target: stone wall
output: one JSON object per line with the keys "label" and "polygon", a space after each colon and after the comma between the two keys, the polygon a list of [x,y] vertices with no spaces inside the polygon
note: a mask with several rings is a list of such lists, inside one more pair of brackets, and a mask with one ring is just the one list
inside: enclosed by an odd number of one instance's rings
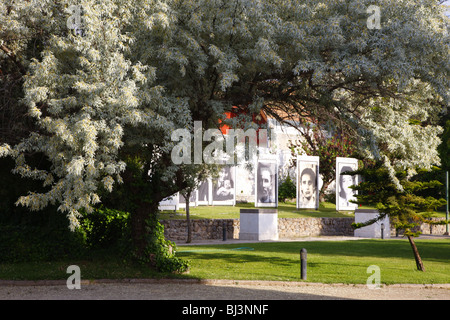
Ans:
{"label": "stone wall", "polygon": [[354,221],[354,218],[278,218],[278,230],[280,239],[288,239],[309,236],[353,236],[354,231],[351,225]]}
{"label": "stone wall", "polygon": [[[443,235],[446,231],[446,226],[445,224],[437,225],[424,224],[426,223],[422,224],[418,227],[414,228],[414,232],[415,231],[419,230],[424,234]],[[445,220],[445,218],[432,218],[433,221],[441,221]],[[391,228],[391,235],[395,234],[395,228],[393,231]]]}
{"label": "stone wall", "polygon": [[[280,239],[286,239],[310,236],[316,236],[325,235],[329,236],[336,235],[344,235],[353,236],[353,230],[351,225],[355,219],[352,218],[278,218],[278,235]],[[227,239],[239,239],[240,224],[238,219],[192,219],[192,240],[204,240],[223,239],[223,227],[225,223],[227,230]],[[179,241],[186,240],[187,234],[187,222],[184,220],[160,220],[165,228],[165,237],[170,240],[175,241]]]}
{"label": "stone wall", "polygon": [[[354,231],[351,225],[355,219],[350,217],[348,218],[278,218],[278,233],[279,239],[294,239],[299,237],[318,236],[354,236]],[[192,219],[192,240],[219,240],[223,239],[223,229],[224,223],[227,230],[227,239],[239,239],[239,234],[240,226],[239,219]],[[185,241],[187,236],[187,223],[185,219],[179,220],[160,220],[165,228],[165,237],[170,240],[175,241]],[[421,228],[422,234],[431,234],[442,235],[445,231],[445,225],[436,225],[431,227],[431,233],[429,224],[423,224]],[[391,229],[391,236],[395,236],[395,229]]]}
{"label": "stone wall", "polygon": [[[206,240],[223,239],[223,227],[225,223],[227,230],[227,239],[239,239],[239,219],[191,219],[192,231],[192,240]],[[163,220],[159,221],[164,225],[165,238],[172,241],[181,241],[187,239],[187,222],[184,218],[183,220]]]}

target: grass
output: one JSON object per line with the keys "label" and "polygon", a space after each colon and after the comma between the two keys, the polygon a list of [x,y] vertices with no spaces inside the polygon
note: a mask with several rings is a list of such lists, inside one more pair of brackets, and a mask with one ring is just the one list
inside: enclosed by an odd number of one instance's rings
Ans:
{"label": "grass", "polygon": [[68,265],[76,265],[80,267],[81,275],[81,279],[114,279],[137,278],[157,278],[167,276],[171,276],[158,273],[152,269],[137,263],[123,260],[113,252],[101,252],[94,254],[89,258],[77,259],[71,259],[56,261],[34,262],[6,263],[0,263],[0,279],[11,280],[66,280],[70,275],[66,272]]}
{"label": "grass", "polygon": [[[299,281],[299,250],[304,247],[308,250],[308,281],[328,283],[365,283],[368,277],[367,268],[371,265],[378,265],[381,270],[381,282],[386,284],[399,283],[450,283],[450,240],[416,240],[419,251],[424,261],[426,272],[417,271],[411,248],[407,240],[389,240],[318,241],[314,242],[283,242],[204,246],[178,246],[178,255],[191,262],[190,274],[184,275],[162,274],[142,265],[125,261],[113,251],[93,252],[90,257],[82,259],[68,259],[60,261],[17,263],[0,263],[0,279],[16,280],[65,279],[69,276],[66,272],[68,265],[79,265],[82,279],[160,278],[165,277],[216,279]],[[336,211],[335,205],[331,203],[322,203],[319,210],[297,210],[295,203],[280,203],[278,208],[279,218],[312,217],[354,217],[353,213]],[[234,206],[202,206],[190,208],[192,219],[239,218],[239,209],[244,208],[254,208],[253,202]],[[175,213],[166,211],[160,214],[160,219],[185,219],[184,209]]]}
{"label": "grass", "polygon": [[124,261],[112,252],[96,254],[88,259],[33,263],[0,264],[0,279],[19,280],[59,279],[64,280],[70,276],[66,272],[68,266],[73,264],[80,266],[82,279],[108,279],[169,277],[211,279],[299,281],[299,252],[302,247],[308,250],[308,281],[327,283],[366,283],[368,277],[367,268],[371,265],[379,265],[381,272],[381,282],[386,284],[399,283],[416,283],[420,284],[439,283],[450,283],[450,240],[416,240],[418,248],[424,261],[426,272],[417,271],[411,248],[407,240],[391,240],[316,241],[312,242],[272,242],[224,245],[192,246],[178,246],[178,255],[191,263],[190,273],[182,275],[160,274],[142,265]]}
{"label": "grass", "polygon": [[208,246],[184,246],[179,248],[179,256],[191,261],[191,269],[190,276],[197,278],[246,280],[268,280],[299,281],[300,275],[299,252],[302,248],[306,248],[308,252],[308,282],[365,284],[369,275],[366,269],[371,265],[376,265],[380,267],[381,273],[381,282],[386,284],[401,283],[413,283],[422,284],[450,282],[450,240],[423,240],[417,239],[417,245],[425,264],[426,272],[417,271],[411,248],[407,240],[360,240],[338,241],[294,242],[282,242]]}
{"label": "grass", "polygon": [[[279,218],[295,218],[318,217],[354,217],[354,212],[337,212],[334,204],[326,202],[322,203],[318,210],[302,209],[296,209],[296,202],[289,202],[285,203],[279,203],[278,208],[278,214]],[[255,208],[253,203],[238,203],[234,206],[204,206],[190,207],[190,215],[191,219],[239,219],[240,209],[247,208]],[[159,219],[185,219],[186,217],[185,209],[181,209],[175,212],[173,211],[164,211],[159,214]]]}
{"label": "grass", "polygon": [[[278,218],[297,218],[320,217],[354,217],[354,211],[336,211],[336,207],[334,203],[326,202],[321,202],[318,210],[304,209],[297,209],[295,202],[278,203]],[[238,203],[234,206],[204,206],[190,207],[190,219],[239,219],[240,209],[247,208],[255,208],[253,203]],[[170,210],[163,211],[159,213],[159,219],[163,220],[172,219],[186,219],[186,213],[184,208],[183,208],[176,211]],[[440,211],[432,215],[434,217],[445,217],[445,212]],[[373,209],[373,207],[365,206],[361,206],[360,209]]]}

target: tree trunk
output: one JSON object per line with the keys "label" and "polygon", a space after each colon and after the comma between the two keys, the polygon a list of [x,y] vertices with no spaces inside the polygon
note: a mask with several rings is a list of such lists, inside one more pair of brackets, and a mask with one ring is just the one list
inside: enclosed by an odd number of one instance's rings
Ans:
{"label": "tree trunk", "polygon": [[417,269],[424,272],[425,270],[423,263],[417,248],[412,236],[411,235],[407,235],[408,239],[413,250],[414,255],[416,263]]}
{"label": "tree trunk", "polygon": [[189,205],[190,193],[188,193],[185,198],[186,204],[186,210],[187,228],[187,238],[186,243],[191,243],[192,239],[192,234],[190,218]]}
{"label": "tree trunk", "polygon": [[323,184],[320,190],[319,195],[319,202],[325,202],[325,193],[327,189],[331,182],[327,181],[323,181]]}
{"label": "tree trunk", "polygon": [[149,230],[147,230],[147,221],[152,213],[154,209],[150,203],[141,201],[137,205],[136,209],[131,215],[131,234],[133,246],[137,259],[144,258],[145,250],[147,246],[147,241],[146,237],[148,236]]}

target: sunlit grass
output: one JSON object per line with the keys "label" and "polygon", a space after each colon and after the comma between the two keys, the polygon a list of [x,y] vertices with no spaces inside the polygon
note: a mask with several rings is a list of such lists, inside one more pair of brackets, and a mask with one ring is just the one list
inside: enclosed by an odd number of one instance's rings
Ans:
{"label": "sunlit grass", "polygon": [[305,247],[308,253],[307,260],[308,265],[307,278],[308,282],[365,284],[370,275],[366,269],[371,265],[377,265],[381,272],[381,284],[405,283],[427,284],[434,283],[450,283],[450,240],[415,240],[425,265],[426,272],[417,271],[411,248],[407,240],[365,240],[297,242],[261,242],[257,243],[197,246],[178,246],[177,256],[190,261],[190,273],[181,275],[158,273],[146,266],[128,261],[123,261],[121,257],[113,252],[95,255],[88,259],[78,260],[71,259],[51,262],[15,263],[0,263],[0,279],[16,280],[67,279],[69,275],[66,272],[68,265],[79,265],[81,272],[82,280],[101,279],[148,278],[173,277],[207,279],[300,281],[300,250]]}
{"label": "sunlit grass", "polygon": [[[354,216],[353,212],[337,212],[334,204],[326,202],[322,203],[318,210],[302,209],[297,209],[295,203],[291,202],[279,203],[278,208],[278,218],[295,218],[318,217],[352,217]],[[253,203],[238,203],[234,206],[204,206],[190,207],[190,217],[193,219],[239,219],[240,209],[247,208],[255,208]],[[163,211],[159,216],[160,219],[186,219],[186,214],[185,209],[181,209],[175,212],[173,211]]]}
{"label": "sunlit grass", "polygon": [[426,272],[417,271],[413,255],[409,243],[405,240],[352,240],[348,241],[285,242],[205,246],[186,246],[178,248],[180,256],[191,261],[191,269],[190,276],[209,279],[266,280],[300,281],[300,248],[306,248],[308,252],[308,277],[306,281],[328,283],[366,283],[368,277],[367,268],[371,265],[377,265],[381,271],[381,282],[386,284],[399,283],[450,283],[450,240],[416,240],[425,265]]}

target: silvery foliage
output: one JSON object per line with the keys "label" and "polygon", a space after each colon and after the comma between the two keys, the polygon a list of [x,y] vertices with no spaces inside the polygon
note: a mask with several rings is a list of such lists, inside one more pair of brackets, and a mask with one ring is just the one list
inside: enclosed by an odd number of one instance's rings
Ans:
{"label": "silvery foliage", "polygon": [[[50,187],[47,193],[31,193],[18,199],[18,204],[24,205],[33,210],[39,210],[50,204],[59,203],[58,211],[67,212],[71,228],[77,227],[80,208],[92,210],[92,205],[100,202],[98,191],[100,183],[106,190],[111,191],[115,182],[121,182],[121,175],[126,165],[117,155],[124,143],[141,145],[155,142],[152,132],[161,131],[163,139],[170,141],[170,131],[183,124],[188,111],[182,99],[175,101],[161,95],[162,87],[154,84],[155,68],[129,59],[130,46],[134,41],[123,28],[130,24],[131,11],[127,1],[82,1],[86,31],[82,37],[57,27],[73,13],[63,11],[56,24],[51,1],[47,1],[48,11],[43,3],[33,2],[17,7],[17,25],[11,25],[26,35],[28,20],[36,19],[44,27],[51,29],[57,26],[51,34],[40,57],[27,61],[29,73],[25,78],[23,103],[28,106],[30,116],[34,118],[40,129],[16,146],[2,145],[1,153],[13,156],[17,162],[14,172],[26,177],[42,180],[45,187]],[[45,154],[52,163],[51,172],[30,167],[25,160],[25,153],[40,152]],[[162,147],[161,152],[170,151],[170,145],[157,141]],[[59,9],[70,7],[70,1],[61,1]],[[126,130],[130,131],[125,141]],[[142,135],[135,135],[136,130]]]}
{"label": "silvery foliage", "polygon": [[[43,0],[37,1],[1,2],[2,36],[19,58],[26,49],[28,42],[39,29],[50,36],[45,39],[42,53],[32,59],[21,61],[28,71],[24,85],[24,103],[40,129],[17,145],[0,145],[0,156],[12,156],[16,161],[15,173],[40,180],[50,189],[45,193],[29,193],[17,202],[36,211],[51,203],[60,203],[59,210],[67,213],[74,229],[77,225],[78,211],[99,202],[98,185],[112,191],[114,183],[120,183],[125,164],[117,155],[124,145],[145,146],[151,144],[157,145],[161,153],[169,153],[174,144],[169,136],[177,128],[192,128],[194,120],[219,118],[234,105],[247,105],[256,113],[268,102],[263,99],[265,92],[252,89],[285,77],[301,90],[315,89],[309,96],[322,93],[331,99],[328,110],[353,127],[363,153],[370,157],[383,159],[392,172],[396,166],[408,168],[429,167],[440,162],[436,150],[440,128],[432,125],[422,126],[414,124],[411,120],[421,121],[432,118],[448,104],[449,82],[448,36],[444,18],[436,2],[431,0],[407,1],[384,0],[377,3],[381,10],[381,28],[370,30],[366,27],[367,8],[373,1],[336,1],[186,0],[147,1],[143,0],[80,0],[84,15],[82,37],[67,30],[67,20],[72,13],[67,9],[75,3],[69,0]],[[25,160],[25,153],[43,152],[53,164],[50,172],[30,167]],[[164,181],[171,181],[178,167],[168,166]],[[157,164],[159,159],[149,159]]]}

